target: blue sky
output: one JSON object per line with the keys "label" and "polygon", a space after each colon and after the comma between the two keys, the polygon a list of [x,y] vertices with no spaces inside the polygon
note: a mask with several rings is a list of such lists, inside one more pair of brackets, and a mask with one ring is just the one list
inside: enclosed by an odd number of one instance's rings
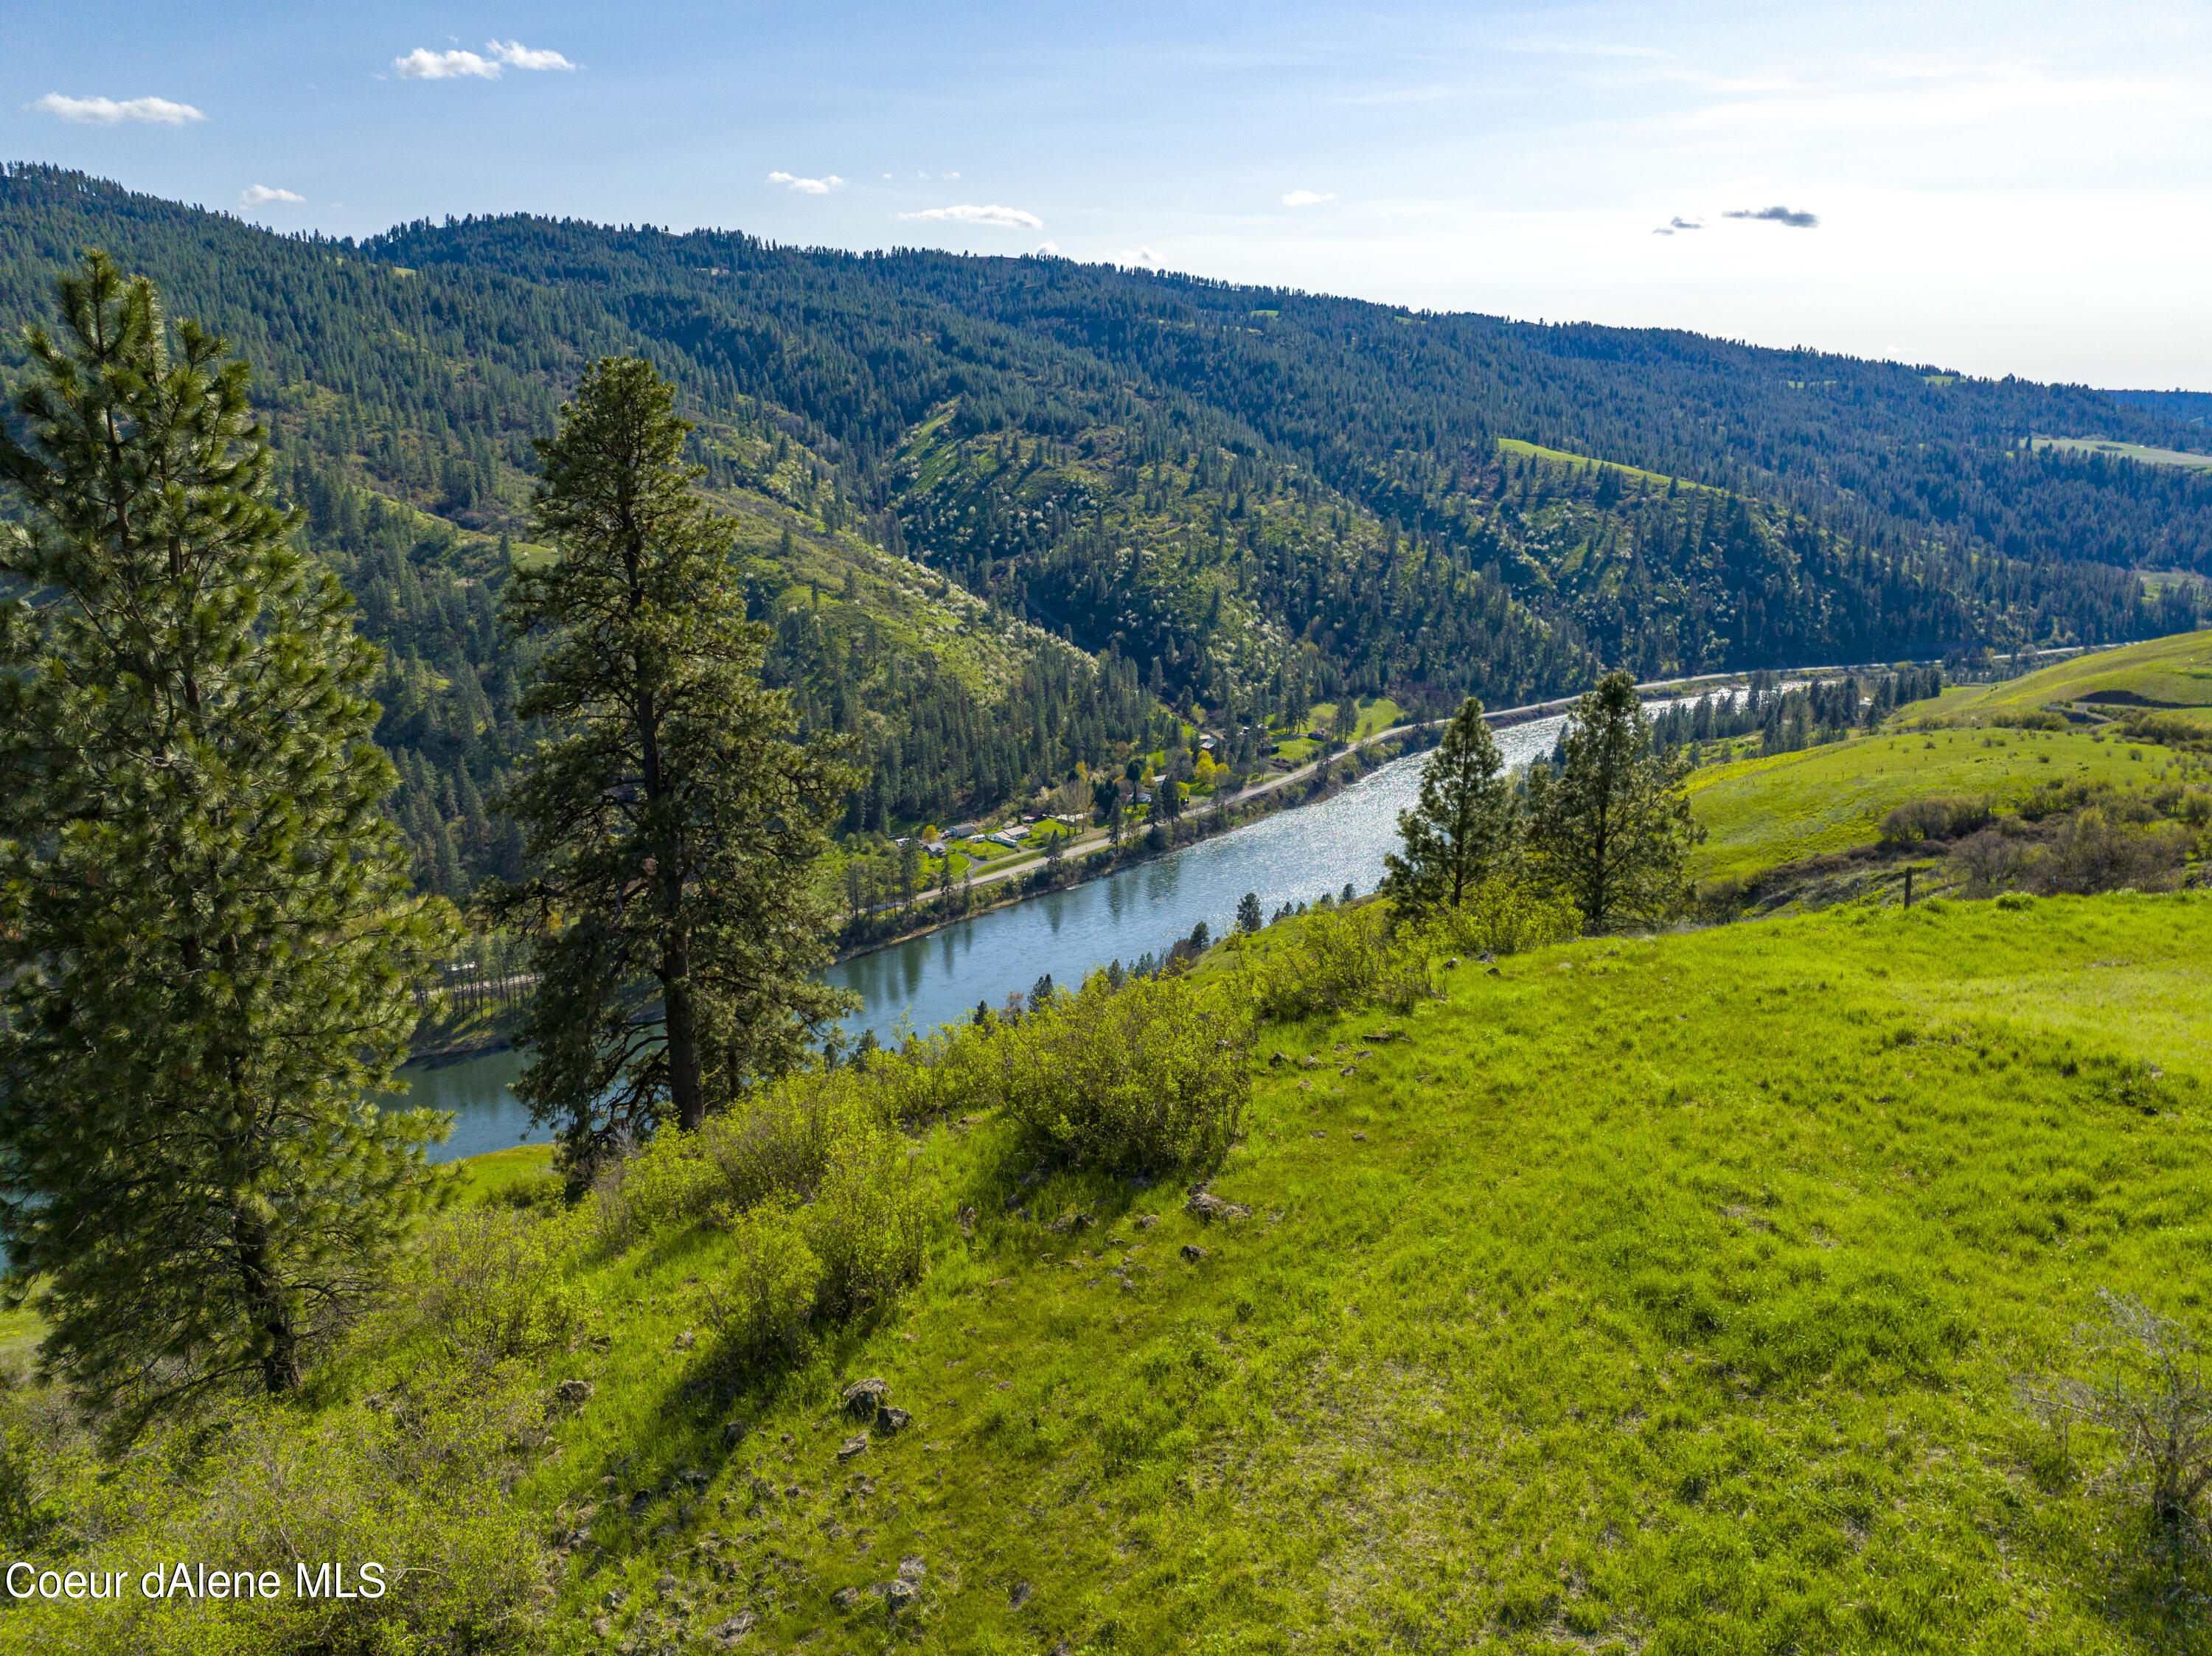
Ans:
{"label": "blue sky", "polygon": [[616,221],[736,227],[783,240],[860,247],[912,244],[1137,263],[1443,308],[1657,325],[2099,384],[2212,388],[2212,9],[2166,3],[1644,4],[1399,6],[1115,4],[509,6],[118,4],[9,0],[0,22],[0,157],[58,161],[283,228],[361,234],[408,218],[522,209]]}

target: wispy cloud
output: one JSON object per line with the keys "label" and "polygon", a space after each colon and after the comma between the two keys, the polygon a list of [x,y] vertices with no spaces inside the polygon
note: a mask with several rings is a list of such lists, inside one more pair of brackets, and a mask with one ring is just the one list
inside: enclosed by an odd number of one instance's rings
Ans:
{"label": "wispy cloud", "polygon": [[1775,222],[1791,227],[1807,228],[1816,227],[1820,221],[1817,215],[1810,211],[1792,209],[1784,205],[1776,205],[1757,209],[1735,209],[1724,212],[1723,217],[1733,220]]}
{"label": "wispy cloud", "polygon": [[899,214],[901,220],[941,221],[1005,227],[1043,228],[1043,220],[1028,212],[1000,205],[958,204]]}
{"label": "wispy cloud", "polygon": [[1672,236],[1679,232],[1698,231],[1705,227],[1702,221],[1686,220],[1678,215],[1670,219],[1668,224],[1654,230],[1653,234]]}
{"label": "wispy cloud", "polygon": [[798,177],[782,170],[769,173],[766,179],[769,183],[781,185],[794,192],[815,195],[825,195],[846,183],[842,179],[834,174],[821,179]]}
{"label": "wispy cloud", "polygon": [[458,49],[438,53],[422,47],[393,60],[393,67],[402,78],[431,80],[474,77],[496,81],[508,67],[528,70],[574,70],[577,66],[557,51],[528,48],[518,40],[502,42],[494,39],[486,44],[488,56]]}
{"label": "wispy cloud", "polygon": [[245,189],[240,194],[240,205],[249,207],[273,203],[303,203],[305,197],[289,190],[257,184]]}
{"label": "wispy cloud", "polygon": [[1159,256],[1150,246],[1140,246],[1133,250],[1124,250],[1118,257],[1118,263],[1150,266],[1159,264]]}
{"label": "wispy cloud", "polygon": [[1319,193],[1302,188],[1285,194],[1281,198],[1282,204],[1289,209],[1315,204],[1335,199],[1335,192]]}
{"label": "wispy cloud", "polygon": [[1041,257],[1058,257],[1060,252],[1055,241],[1046,240],[1035,250],[1036,255]]}
{"label": "wispy cloud", "polygon": [[104,97],[74,97],[48,93],[28,107],[80,124],[112,124],[131,122],[179,125],[204,120],[204,113],[195,106],[160,98],[146,97],[120,101]]}

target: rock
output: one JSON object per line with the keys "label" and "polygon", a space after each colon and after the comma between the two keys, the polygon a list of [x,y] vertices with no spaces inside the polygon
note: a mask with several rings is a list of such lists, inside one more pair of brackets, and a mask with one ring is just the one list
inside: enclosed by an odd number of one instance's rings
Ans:
{"label": "rock", "polygon": [[920,1589],[915,1582],[899,1577],[886,1584],[884,1592],[889,1608],[894,1612],[907,1606],[920,1596]]}
{"label": "rock", "polygon": [[1201,1261],[1207,1257],[1207,1250],[1194,1243],[1184,1244],[1181,1251],[1181,1255],[1187,1262],[1196,1263]]}
{"label": "rock", "polygon": [[741,1611],[727,1619],[712,1630],[711,1635],[726,1644],[734,1642],[750,1631],[757,1622],[756,1613],[749,1609]]}
{"label": "rock", "polygon": [[677,1475],[678,1481],[696,1490],[703,1489],[712,1481],[709,1474],[698,1469],[686,1468],[680,1471]]}
{"label": "rock", "polygon": [[869,1435],[864,1430],[848,1439],[840,1447],[837,1453],[839,1462],[844,1462],[866,1452],[869,1446]]}
{"label": "rock", "polygon": [[1018,1611],[1029,1601],[1033,1592],[1032,1586],[1025,1581],[1017,1581],[1009,1591],[1009,1607]]}
{"label": "rock", "polygon": [[1339,1073],[1344,1077],[1351,1077],[1356,1075],[1356,1065],[1347,1065],[1341,1067]]}
{"label": "rock", "polygon": [[1273,1068],[1289,1061],[1289,1055],[1283,1051],[1278,1050],[1272,1053],[1268,1060],[1270,1067]]}
{"label": "rock", "polygon": [[958,1210],[957,1218],[958,1227],[963,1238],[973,1238],[977,1215],[974,1206],[963,1206]]}
{"label": "rock", "polygon": [[690,1330],[677,1334],[673,1343],[673,1349],[677,1350],[688,1350],[693,1349],[696,1344],[696,1334]]}
{"label": "rock", "polygon": [[1250,1217],[1249,1206],[1229,1202],[1201,1189],[1192,1195],[1185,1205],[1186,1210],[1204,1222],[1210,1222],[1216,1219],[1230,1221]]}
{"label": "rock", "polygon": [[1367,1141],[1367,1136],[1364,1132],[1354,1131],[1350,1136],[1353,1141],[1364,1143]]}
{"label": "rock", "polygon": [[738,1420],[733,1420],[725,1423],[722,1434],[725,1447],[734,1448],[744,1441],[750,1431],[750,1423]]}
{"label": "rock", "polygon": [[859,1588],[847,1587],[839,1590],[831,1595],[831,1603],[841,1610],[849,1610],[858,1602],[861,1595]]}
{"label": "rock", "polygon": [[594,1388],[591,1382],[579,1379],[572,1379],[562,1382],[554,1388],[553,1394],[554,1400],[562,1406],[572,1408],[580,1406],[593,1395]]}
{"label": "rock", "polygon": [[1443,964],[1445,969],[1454,969],[1461,963],[1460,957],[1454,955],[1447,958]]}
{"label": "rock", "polygon": [[877,1421],[878,1427],[887,1434],[896,1433],[904,1429],[911,1423],[912,1415],[905,1409],[886,1404],[879,1411]]}
{"label": "rock", "polygon": [[1486,975],[1495,977],[1502,975],[1498,968],[1493,966],[1486,969]]}
{"label": "rock", "polygon": [[926,1578],[927,1571],[925,1562],[921,1557],[911,1555],[902,1557],[898,1568],[897,1575],[902,1580],[917,1582]]}
{"label": "rock", "polygon": [[1147,1230],[1157,1226],[1160,1222],[1158,1215],[1147,1213],[1138,1216],[1135,1222],[1139,1228]]}
{"label": "rock", "polygon": [[1302,1056],[1298,1061],[1301,1069],[1310,1070],[1319,1067],[1319,1060],[1311,1054]]}
{"label": "rock", "polygon": [[847,1411],[864,1420],[873,1416],[888,1392],[888,1382],[881,1377],[872,1377],[855,1381],[845,1388],[842,1394],[842,1402]]}
{"label": "rock", "polygon": [[1494,953],[1486,951],[1478,956],[1481,962],[1487,965],[1494,963],[1496,959]]}

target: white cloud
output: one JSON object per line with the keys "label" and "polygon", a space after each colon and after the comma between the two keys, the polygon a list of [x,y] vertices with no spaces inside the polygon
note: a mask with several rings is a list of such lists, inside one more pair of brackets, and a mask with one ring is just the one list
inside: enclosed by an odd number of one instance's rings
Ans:
{"label": "white cloud", "polygon": [[1005,227],[1043,228],[1043,221],[1031,213],[1000,205],[960,204],[899,214],[902,220],[941,221]]}
{"label": "white cloud", "polygon": [[303,203],[305,197],[289,190],[257,184],[242,191],[240,197],[240,206],[254,206],[273,203]]}
{"label": "white cloud", "polygon": [[501,64],[507,66],[529,70],[551,70],[573,71],[577,66],[557,51],[526,48],[518,40],[511,40],[502,44],[495,39],[487,43]]}
{"label": "white cloud", "polygon": [[574,70],[576,66],[556,51],[527,48],[516,39],[502,43],[495,39],[487,42],[488,57],[461,49],[434,53],[422,46],[392,62],[401,78],[431,80],[471,77],[496,80],[507,66],[529,70]]}
{"label": "white cloud", "polygon": [[947,180],[956,180],[961,178],[961,173],[956,170],[942,174],[943,178]]}
{"label": "white cloud", "polygon": [[799,177],[784,171],[775,171],[767,176],[767,182],[783,186],[794,192],[815,195],[825,195],[843,185],[845,180],[835,174],[820,179]]}
{"label": "white cloud", "polygon": [[1117,262],[1128,264],[1146,265],[1156,265],[1160,262],[1158,254],[1148,246],[1140,246],[1133,250],[1124,250],[1118,257]]}
{"label": "white cloud", "polygon": [[1035,251],[1036,254],[1042,257],[1058,257],[1060,252],[1055,242],[1047,240],[1040,245]]}
{"label": "white cloud", "polygon": [[402,78],[432,80],[465,77],[499,79],[504,67],[498,62],[461,49],[436,54],[419,46],[408,55],[393,59],[393,67]]}
{"label": "white cloud", "polygon": [[203,111],[188,105],[151,96],[120,101],[104,97],[78,98],[49,93],[28,107],[80,124],[108,124],[131,122],[180,125],[205,119]]}
{"label": "white cloud", "polygon": [[1335,199],[1335,192],[1318,193],[1300,188],[1281,197],[1282,205],[1293,208],[1315,204]]}

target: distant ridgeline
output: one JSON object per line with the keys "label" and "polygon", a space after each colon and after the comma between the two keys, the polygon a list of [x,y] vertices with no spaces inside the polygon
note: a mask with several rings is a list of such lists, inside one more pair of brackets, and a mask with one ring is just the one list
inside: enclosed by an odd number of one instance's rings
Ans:
{"label": "distant ridgeline", "polygon": [[2203,427],[2212,423],[2212,391],[2116,390],[2104,393],[2117,402],[2160,414],[2190,425]]}
{"label": "distant ridgeline", "polygon": [[1993,380],[1664,331],[1525,325],[1045,259],[795,250],[746,236],[519,217],[411,224],[363,243],[280,235],[57,168],[16,166],[0,176],[0,324],[45,317],[54,270],[93,245],[159,282],[173,315],[205,319],[252,361],[310,537],[356,593],[365,632],[388,648],[381,733],[407,778],[396,803],[426,887],[454,893],[518,855],[512,834],[484,810],[526,736],[514,719],[515,667],[493,623],[510,557],[529,557],[530,447],[585,362],[610,351],[647,355],[684,390],[708,488],[739,520],[753,613],[775,626],[771,672],[796,690],[811,726],[853,731],[871,767],[847,822],[870,832],[982,811],[1166,733],[1164,704],[1240,719],[1359,693],[1437,711],[1472,691],[1500,706],[1577,688],[1615,664],[1646,678],[1815,662],[1929,658],[1955,645],[2112,641],[2201,625],[2201,584],[2142,581],[2136,570],[2212,572],[2212,476],[2026,449],[2031,433],[2203,449],[2190,409],[2075,387]]}

